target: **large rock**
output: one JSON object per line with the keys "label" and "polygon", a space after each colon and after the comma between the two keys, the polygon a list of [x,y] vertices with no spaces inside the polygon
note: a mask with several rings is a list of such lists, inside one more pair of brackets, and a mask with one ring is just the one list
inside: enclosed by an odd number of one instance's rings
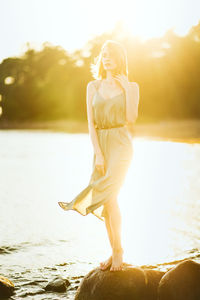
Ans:
{"label": "large rock", "polygon": [[160,281],[158,289],[158,299],[161,300],[200,300],[200,264],[191,260],[187,260],[180,263],[175,266],[175,267],[171,269],[164,275]]}
{"label": "large rock", "polygon": [[145,281],[147,282],[146,287],[146,296],[145,300],[157,300],[158,290],[158,286],[161,279],[164,276],[165,272],[154,270],[144,269],[145,275],[147,280]]}
{"label": "large rock", "polygon": [[0,298],[4,298],[9,297],[13,294],[14,290],[14,284],[7,278],[3,276],[0,276]]}
{"label": "large rock", "polygon": [[123,270],[118,271],[102,270],[98,267],[88,273],[82,280],[75,296],[75,300],[138,300],[157,300],[157,290],[159,282],[164,273],[159,271],[151,270],[144,270],[138,267],[134,267],[124,263]]}

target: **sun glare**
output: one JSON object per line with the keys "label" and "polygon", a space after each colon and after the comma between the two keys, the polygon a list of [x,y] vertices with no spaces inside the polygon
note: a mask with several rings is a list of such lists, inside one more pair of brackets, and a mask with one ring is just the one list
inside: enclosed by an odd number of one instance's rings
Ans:
{"label": "sun glare", "polygon": [[181,239],[181,233],[185,231],[183,229],[184,223],[178,217],[180,200],[185,198],[188,183],[183,171],[185,169],[187,160],[189,156],[188,147],[178,143],[154,141],[147,141],[140,138],[135,138],[134,143],[134,156],[124,185],[120,193],[119,200],[123,221],[122,230],[122,234],[124,245],[126,249],[125,259],[131,263],[136,264],[161,263],[176,257],[179,253],[173,247],[173,240],[176,239],[176,243],[179,243],[182,250],[187,249],[188,245],[183,243],[184,239]]}
{"label": "sun glare", "polygon": [[192,5],[188,6],[188,11],[184,1],[180,2],[179,0],[175,1],[170,0],[168,1],[163,1],[155,0],[149,1],[145,0],[135,1],[130,1],[128,0],[123,2],[123,6],[115,7],[115,13],[113,17],[124,24],[124,26],[129,33],[135,36],[138,36],[141,40],[145,40],[156,37],[161,37],[170,29],[174,30],[175,33],[181,36],[187,34],[187,33],[191,26],[191,19],[194,24],[198,22],[199,18],[192,15],[191,10],[193,6]]}
{"label": "sun glare", "polygon": [[[118,24],[122,23],[125,29],[125,34],[129,33],[144,40],[163,36],[169,29],[173,29],[176,34],[181,35],[187,34],[191,27],[198,23],[200,5],[198,0],[170,0],[166,1],[154,0],[126,0],[117,2],[113,0],[108,1],[104,0],[100,3],[96,1],[91,2],[90,0],[69,2],[64,0],[54,1],[43,0],[27,1],[21,0],[20,4],[13,2],[11,7],[8,1],[3,4],[2,25],[4,29],[3,36],[8,36],[12,35],[12,40],[7,39],[2,42],[2,46],[0,50],[0,57],[7,57],[10,55],[16,55],[17,52],[23,53],[27,41],[38,50],[41,48],[42,43],[47,42],[61,46],[70,52],[83,48],[87,42],[99,35],[111,32],[118,29]],[[13,36],[13,26],[9,24],[5,27],[4,24],[9,17],[17,25],[15,29],[16,33]],[[123,35],[123,31],[119,32],[119,36]],[[40,8],[38,11],[38,4]]]}
{"label": "sun glare", "polygon": [[[139,36],[143,40],[149,39],[153,37],[159,37],[163,36],[168,29],[172,28],[176,31],[176,27],[170,24],[176,24],[177,18],[178,18],[177,13],[177,4],[174,0],[174,3],[169,3],[172,1],[164,1],[155,0],[153,1],[137,1],[133,6],[133,10],[127,10],[126,15],[124,18],[124,22],[125,22],[128,30],[134,35]],[[182,22],[183,27],[179,28],[179,33],[185,34],[186,32],[184,28],[184,22]],[[182,31],[180,33],[180,28]]]}

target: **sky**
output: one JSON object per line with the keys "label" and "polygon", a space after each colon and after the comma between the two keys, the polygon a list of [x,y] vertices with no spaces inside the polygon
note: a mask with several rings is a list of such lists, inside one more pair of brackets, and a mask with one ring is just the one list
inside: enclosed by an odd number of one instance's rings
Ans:
{"label": "sky", "polygon": [[29,42],[31,46],[39,50],[44,42],[49,42],[54,45],[59,45],[69,52],[69,53],[81,48],[91,39],[96,35],[112,30],[118,21],[122,21],[126,30],[135,36],[139,36],[143,41],[153,37],[160,37],[169,29],[173,29],[176,34],[182,36],[188,33],[188,32],[193,25],[197,25],[200,19],[200,0],[97,0],[13,0],[0,0],[0,7],[1,16],[0,21],[1,39],[0,52],[0,62],[5,58],[12,56],[17,56],[23,54],[27,48],[26,43]]}

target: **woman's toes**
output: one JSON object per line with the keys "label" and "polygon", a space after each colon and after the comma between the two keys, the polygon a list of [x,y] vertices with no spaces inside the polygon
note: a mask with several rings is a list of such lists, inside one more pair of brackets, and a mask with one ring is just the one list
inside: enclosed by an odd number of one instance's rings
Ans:
{"label": "woman's toes", "polygon": [[101,263],[100,268],[103,269],[105,268],[105,263]]}
{"label": "woman's toes", "polygon": [[102,267],[99,267],[103,270],[105,270],[110,264],[111,263],[106,263],[100,266]]}
{"label": "woman's toes", "polygon": [[104,270],[109,266],[105,264],[101,266],[100,267],[101,270]]}
{"label": "woman's toes", "polygon": [[112,267],[111,266],[110,271],[117,271],[122,270],[122,267]]}
{"label": "woman's toes", "polygon": [[112,260],[112,256],[110,256],[108,260],[105,261],[100,263],[100,269],[104,270],[105,269],[111,264]]}
{"label": "woman's toes", "polygon": [[115,269],[115,267],[113,266],[111,266],[110,271],[114,271]]}

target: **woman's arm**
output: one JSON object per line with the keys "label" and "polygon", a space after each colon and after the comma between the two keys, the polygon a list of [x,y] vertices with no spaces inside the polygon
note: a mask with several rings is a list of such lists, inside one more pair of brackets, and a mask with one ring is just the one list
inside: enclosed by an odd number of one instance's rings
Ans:
{"label": "woman's arm", "polygon": [[92,81],[90,81],[87,85],[87,93],[86,97],[87,109],[87,113],[88,127],[89,133],[94,149],[95,155],[102,154],[101,149],[99,145],[97,133],[94,124],[92,106],[92,100],[94,96],[96,90]]}
{"label": "woman's arm", "polygon": [[130,83],[127,90],[126,88],[126,119],[128,123],[134,123],[136,120],[138,116],[138,112],[139,98],[140,97],[139,92],[139,85],[135,82],[130,82]]}

